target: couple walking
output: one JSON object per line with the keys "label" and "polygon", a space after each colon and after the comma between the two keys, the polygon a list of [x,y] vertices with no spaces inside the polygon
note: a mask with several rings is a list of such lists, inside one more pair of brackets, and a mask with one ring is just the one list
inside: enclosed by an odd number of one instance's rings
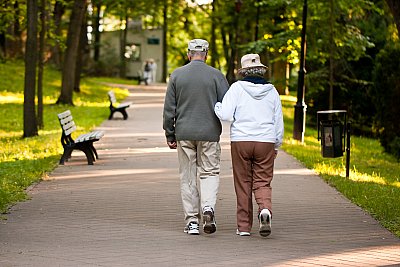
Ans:
{"label": "couple walking", "polygon": [[202,223],[204,233],[211,234],[217,230],[215,209],[219,184],[220,160],[221,150],[219,142],[222,129],[220,120],[230,121],[231,153],[234,183],[237,201],[237,235],[250,236],[253,220],[252,196],[253,192],[258,206],[259,232],[261,236],[268,236],[271,232],[272,206],[271,196],[274,161],[283,137],[283,122],[281,102],[275,87],[262,78],[267,68],[262,64],[257,54],[245,54],[241,60],[241,68],[237,71],[244,79],[233,83],[230,87],[224,75],[218,70],[206,64],[209,45],[206,40],[194,39],[189,42],[187,55],[190,62],[186,65],[175,70],[171,75],[165,98],[163,117],[163,126],[169,148],[178,150],[180,188],[186,226],[183,232],[196,235],[200,233],[199,224]]}

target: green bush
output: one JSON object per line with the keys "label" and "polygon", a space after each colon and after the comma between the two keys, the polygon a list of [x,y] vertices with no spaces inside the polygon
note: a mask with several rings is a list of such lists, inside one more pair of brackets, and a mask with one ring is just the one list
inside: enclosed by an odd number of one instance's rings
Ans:
{"label": "green bush", "polygon": [[398,102],[400,98],[400,65],[398,64],[398,60],[392,60],[400,58],[400,46],[397,44],[390,44],[383,48],[379,53],[376,59],[376,63],[374,71],[374,81],[375,85],[371,93],[376,110],[375,122],[375,129],[386,152],[392,153],[396,153],[394,148],[390,147],[396,147],[395,140],[400,137],[400,115],[400,106]]}
{"label": "green bush", "polygon": [[399,162],[400,158],[400,137],[395,137],[393,141],[389,143],[389,152],[394,155],[397,159]]}

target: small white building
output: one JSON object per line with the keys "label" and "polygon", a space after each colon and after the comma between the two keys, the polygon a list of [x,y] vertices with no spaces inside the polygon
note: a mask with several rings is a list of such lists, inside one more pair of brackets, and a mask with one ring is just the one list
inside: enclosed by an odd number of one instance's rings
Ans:
{"label": "small white building", "polygon": [[[143,74],[145,61],[152,59],[156,65],[156,78],[154,82],[161,82],[163,69],[162,70],[163,55],[162,50],[163,48],[162,29],[148,29],[138,30],[137,27],[130,30],[128,30],[125,49],[126,67],[126,78],[133,78]],[[100,59],[113,64],[117,62],[119,63],[120,37],[123,31],[110,31],[106,32],[102,32]]]}

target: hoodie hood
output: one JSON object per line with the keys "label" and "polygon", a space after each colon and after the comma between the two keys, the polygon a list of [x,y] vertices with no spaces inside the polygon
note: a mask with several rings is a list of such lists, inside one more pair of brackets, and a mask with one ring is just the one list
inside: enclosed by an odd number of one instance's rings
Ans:
{"label": "hoodie hood", "polygon": [[251,82],[245,81],[238,81],[237,83],[253,98],[258,100],[263,98],[268,95],[268,94],[274,87],[273,85],[268,83],[266,84],[256,84]]}

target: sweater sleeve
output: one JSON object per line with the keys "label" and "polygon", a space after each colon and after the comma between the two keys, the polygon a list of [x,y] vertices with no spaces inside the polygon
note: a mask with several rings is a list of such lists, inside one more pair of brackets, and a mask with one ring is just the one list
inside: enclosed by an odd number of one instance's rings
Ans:
{"label": "sweater sleeve", "polygon": [[217,88],[217,101],[220,102],[221,102],[224,96],[225,95],[229,88],[229,84],[225,76],[221,73],[220,75],[219,84]]}
{"label": "sweater sleeve", "polygon": [[176,112],[176,108],[175,87],[171,77],[171,81],[168,85],[167,90],[165,97],[163,115],[163,129],[165,130],[165,134],[167,141],[172,142],[172,141],[176,141],[175,132],[175,122]]}
{"label": "sweater sleeve", "polygon": [[282,107],[280,97],[278,93],[276,93],[276,103],[274,113],[275,128],[276,140],[275,145],[275,149],[277,149],[282,145],[284,133],[284,125],[283,118]]}
{"label": "sweater sleeve", "polygon": [[217,102],[215,105],[214,109],[215,113],[219,119],[226,121],[232,121],[234,120],[233,116],[236,109],[237,102],[237,98],[235,94],[235,90],[234,89],[235,85],[233,84],[229,90],[228,90],[223,99],[222,102]]}

